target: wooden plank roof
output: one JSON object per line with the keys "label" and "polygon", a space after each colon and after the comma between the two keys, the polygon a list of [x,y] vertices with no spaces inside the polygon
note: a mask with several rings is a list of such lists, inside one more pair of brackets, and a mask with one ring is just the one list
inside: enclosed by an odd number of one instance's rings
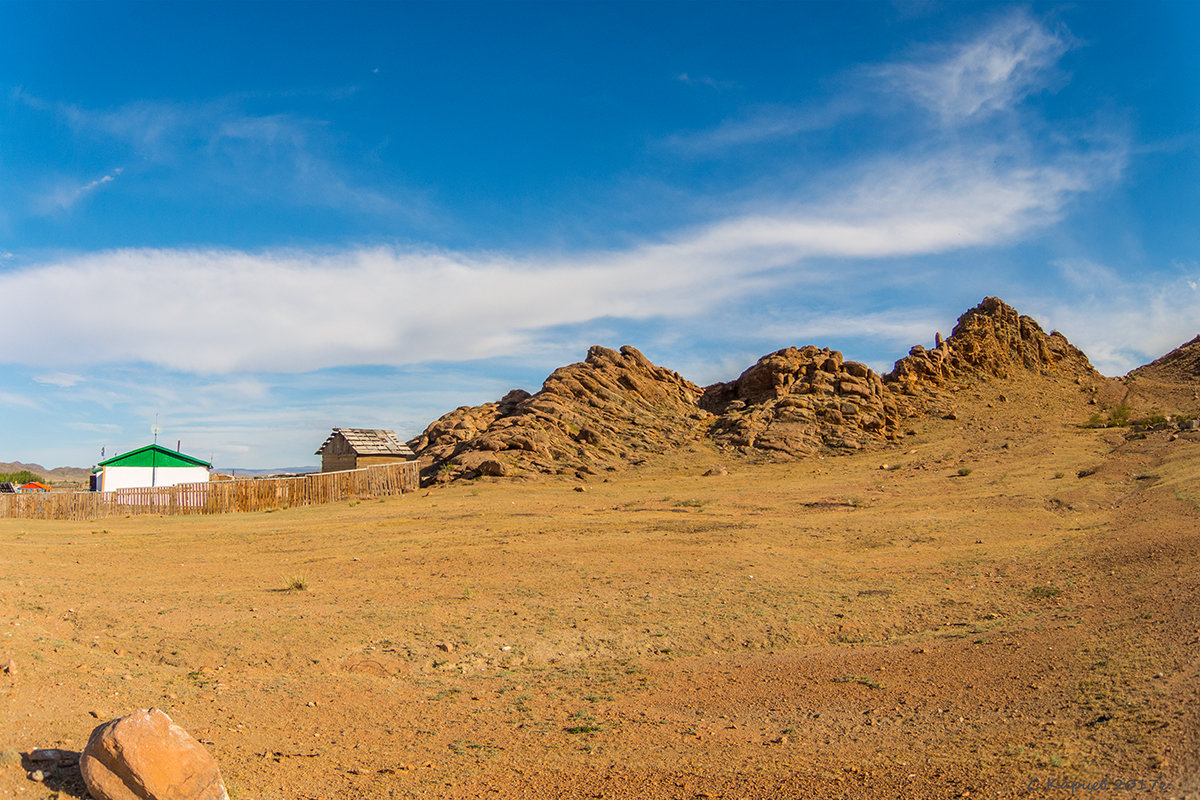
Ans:
{"label": "wooden plank roof", "polygon": [[317,455],[322,455],[324,451],[336,437],[341,436],[357,455],[393,455],[413,459],[416,454],[390,430],[345,428],[334,428],[330,435],[316,452]]}

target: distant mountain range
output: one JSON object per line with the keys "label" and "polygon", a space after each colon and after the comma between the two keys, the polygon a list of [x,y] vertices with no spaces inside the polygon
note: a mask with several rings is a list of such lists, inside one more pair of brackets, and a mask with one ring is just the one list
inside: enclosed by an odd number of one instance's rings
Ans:
{"label": "distant mountain range", "polygon": [[90,468],[64,467],[49,469],[35,463],[15,462],[0,462],[0,473],[11,474],[26,471],[42,476],[51,484],[66,483],[87,485],[91,471]]}

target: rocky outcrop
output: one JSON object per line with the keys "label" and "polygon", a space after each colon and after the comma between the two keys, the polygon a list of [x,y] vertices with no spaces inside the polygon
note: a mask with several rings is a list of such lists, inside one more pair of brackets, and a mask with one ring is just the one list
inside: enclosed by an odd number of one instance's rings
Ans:
{"label": "rocky outcrop", "polygon": [[702,389],[672,371],[656,366],[634,348],[591,348],[585,361],[555,370],[535,395],[515,389],[498,402],[459,408],[440,418],[409,444],[422,460],[426,479],[543,473],[587,475],[641,461],[648,453],[661,453],[705,439],[722,447],[781,458],[799,458],[825,452],[846,452],[887,443],[901,436],[907,418],[928,411],[959,386],[982,377],[1007,378],[1019,372],[1091,379],[1101,378],[1082,353],[1057,332],[1045,333],[1037,323],[995,298],[988,298],[961,316],[949,339],[938,337],[932,350],[916,345],[885,377],[829,348],[789,347],[763,357],[735,380]]}
{"label": "rocky outcrop", "polygon": [[893,397],[886,392],[881,377],[862,363],[844,360],[841,352],[809,346],[800,348],[790,347],[763,357],[736,380],[707,387],[698,405],[717,416],[712,435],[717,443],[745,450],[761,450],[800,458],[823,449],[856,450],[873,442],[882,442],[894,437],[901,413]]}
{"label": "rocky outcrop", "polygon": [[963,381],[985,376],[1008,379],[1017,370],[1093,379],[1100,378],[1084,353],[1069,343],[1057,330],[1047,334],[1033,318],[1023,315],[997,298],[989,297],[960,317],[950,337],[942,341],[939,334],[934,349],[928,350],[919,345],[913,347],[907,357],[900,359],[884,378],[889,387],[904,395],[913,396],[954,381]]}
{"label": "rocky outcrop", "polygon": [[628,346],[616,351],[597,346],[590,348],[585,361],[560,368],[550,375],[535,395],[515,390],[496,403],[457,409],[439,419],[409,444],[422,460],[427,475],[499,475],[534,472],[548,474],[576,473],[591,474],[641,460],[648,453],[660,452],[700,438],[706,431],[708,414],[696,405],[702,389],[674,372],[655,365],[636,349]]}
{"label": "rocky outcrop", "polygon": [[408,443],[409,447],[426,461],[440,465],[455,455],[462,445],[480,436],[499,418],[511,415],[520,403],[530,398],[529,392],[519,389],[513,389],[500,400],[473,407],[462,406],[444,415],[427,427],[421,435]]}

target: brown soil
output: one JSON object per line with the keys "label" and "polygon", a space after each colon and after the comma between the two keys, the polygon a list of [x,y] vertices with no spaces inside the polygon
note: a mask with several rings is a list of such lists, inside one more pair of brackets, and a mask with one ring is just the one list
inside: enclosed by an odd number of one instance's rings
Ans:
{"label": "brown soil", "polygon": [[[622,798],[927,798],[1028,796],[1031,781],[1160,780],[1149,797],[1200,797],[1200,432],[1157,432],[1127,440],[1125,430],[1079,428],[1096,407],[1070,380],[1018,376],[953,391],[953,417],[914,422],[915,433],[880,451],[777,464],[720,454],[704,441],[633,468],[581,481],[484,479],[392,499],[262,514],[71,523],[0,520],[0,664],[12,659],[14,674],[0,673],[0,797],[84,796],[76,768],[64,765],[31,782],[33,748],[81,749],[95,724],[141,707],[158,706],[205,743],[220,763],[234,799],[423,797]],[[728,475],[701,475],[722,464]]]}

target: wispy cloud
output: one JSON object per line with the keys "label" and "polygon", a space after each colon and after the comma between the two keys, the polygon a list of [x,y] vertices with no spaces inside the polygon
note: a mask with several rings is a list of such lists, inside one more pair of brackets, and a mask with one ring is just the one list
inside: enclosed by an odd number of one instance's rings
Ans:
{"label": "wispy cloud", "polygon": [[702,154],[831,129],[847,120],[861,116],[883,117],[896,113],[901,105],[908,111],[913,103],[932,112],[935,126],[952,128],[964,122],[982,119],[999,112],[1013,110],[1026,96],[1054,85],[1061,77],[1057,64],[1074,42],[1066,32],[1053,31],[1023,9],[1008,13],[981,31],[952,44],[922,46],[908,59],[860,67],[839,78],[839,90],[822,103],[800,106],[759,106],[740,117],[727,120],[711,129],[674,135],[666,139],[667,146],[685,153]]}
{"label": "wispy cloud", "polygon": [[112,172],[85,184],[76,186],[68,185],[61,186],[42,198],[37,205],[42,213],[60,210],[69,210],[73,207],[82,199],[106,184],[113,182],[123,172],[125,168],[116,168]]}
{"label": "wispy cloud", "polygon": [[105,434],[111,434],[120,431],[120,425],[109,423],[75,422],[69,422],[64,426],[72,430]]}
{"label": "wispy cloud", "polygon": [[671,149],[693,154],[719,152],[729,148],[788,138],[800,134],[829,129],[846,119],[864,111],[863,97],[853,94],[847,94],[836,98],[821,106],[810,108],[798,108],[787,106],[763,106],[742,117],[724,121],[712,129],[670,136],[664,142]]}
{"label": "wispy cloud", "polygon": [[44,374],[34,375],[33,380],[37,383],[56,386],[60,388],[70,388],[84,381],[84,377],[76,374],[63,372],[53,372]]}
{"label": "wispy cloud", "polygon": [[5,405],[34,410],[42,410],[42,405],[37,402],[33,399],[24,395],[5,391],[0,391],[0,405]]}
{"label": "wispy cloud", "polygon": [[691,86],[698,86],[721,90],[732,88],[735,84],[731,81],[723,81],[715,79],[709,76],[697,76],[684,72],[676,75],[675,78],[678,82]]}
{"label": "wispy cloud", "polygon": [[769,324],[761,329],[761,333],[783,341],[806,342],[819,341],[834,337],[871,338],[894,344],[900,354],[912,344],[930,339],[941,323],[938,315],[926,310],[906,308],[901,310],[869,312],[853,314],[844,311],[800,313],[798,319]]}
{"label": "wispy cloud", "polygon": [[[76,455],[63,456],[69,464],[97,458],[102,445],[109,456],[148,443],[155,421],[161,429],[160,441],[173,445],[180,439],[184,451],[203,457],[215,456],[221,465],[262,466],[295,466],[314,463],[312,454],[333,425],[393,428],[408,438],[452,406],[494,399],[512,387],[509,380],[498,381],[476,370],[440,369],[436,383],[421,379],[421,369],[404,372],[385,368],[343,369],[291,375],[277,375],[265,380],[239,374],[217,379],[140,366],[115,368],[99,366],[87,372],[87,380],[75,391],[41,399],[51,409],[39,417],[74,432],[66,438],[75,442]],[[19,451],[13,442],[15,431],[7,432],[4,444]]]}
{"label": "wispy cloud", "polygon": [[[862,261],[950,251],[1001,242],[1054,220],[1071,197],[1104,179],[1103,160],[999,169],[985,152],[981,160],[964,156],[932,158],[924,163],[877,163],[846,191],[814,206],[734,217],[620,250],[561,256],[371,249],[319,252],[191,250],[120,250],[79,257],[0,275],[0,337],[12,338],[36,325],[44,334],[37,362],[62,366],[87,362],[147,362],[188,372],[301,371],[343,364],[406,364],[424,361],[476,359],[523,352],[554,328],[613,318],[635,320],[689,317],[779,285],[821,286],[835,279],[832,272],[812,265],[815,258]],[[847,263],[837,280],[854,274]]]}
{"label": "wispy cloud", "polygon": [[[286,113],[252,114],[241,107],[248,98],[235,96],[194,103],[136,101],[107,109],[44,100],[18,88],[11,97],[29,108],[53,114],[64,120],[80,139],[120,144],[138,164],[138,181],[147,181],[157,174],[191,182],[191,190],[216,189],[249,199],[264,198],[293,205],[335,208],[370,214],[420,216],[425,203],[411,190],[399,188],[387,193],[353,180],[339,164],[326,123]],[[121,169],[87,184],[59,187],[42,198],[41,212],[54,208],[68,209],[84,196],[121,175]]]}
{"label": "wispy cloud", "polygon": [[1037,296],[1018,298],[1023,311],[1064,332],[1072,342],[1086,352],[1094,365],[1105,375],[1119,375],[1161,356],[1197,335],[1200,330],[1200,269],[1197,265],[1170,280],[1151,282],[1129,280],[1111,266],[1078,259],[1063,259],[1054,264],[1063,279],[1073,290],[1068,301]]}
{"label": "wispy cloud", "polygon": [[954,44],[930,48],[912,60],[880,66],[873,71],[888,88],[908,96],[937,114],[947,123],[984,117],[995,112],[1011,108],[1031,93],[1047,88],[1055,78],[1056,64],[1072,44],[1066,33],[1051,31],[1023,9],[1008,14],[979,34]]}

